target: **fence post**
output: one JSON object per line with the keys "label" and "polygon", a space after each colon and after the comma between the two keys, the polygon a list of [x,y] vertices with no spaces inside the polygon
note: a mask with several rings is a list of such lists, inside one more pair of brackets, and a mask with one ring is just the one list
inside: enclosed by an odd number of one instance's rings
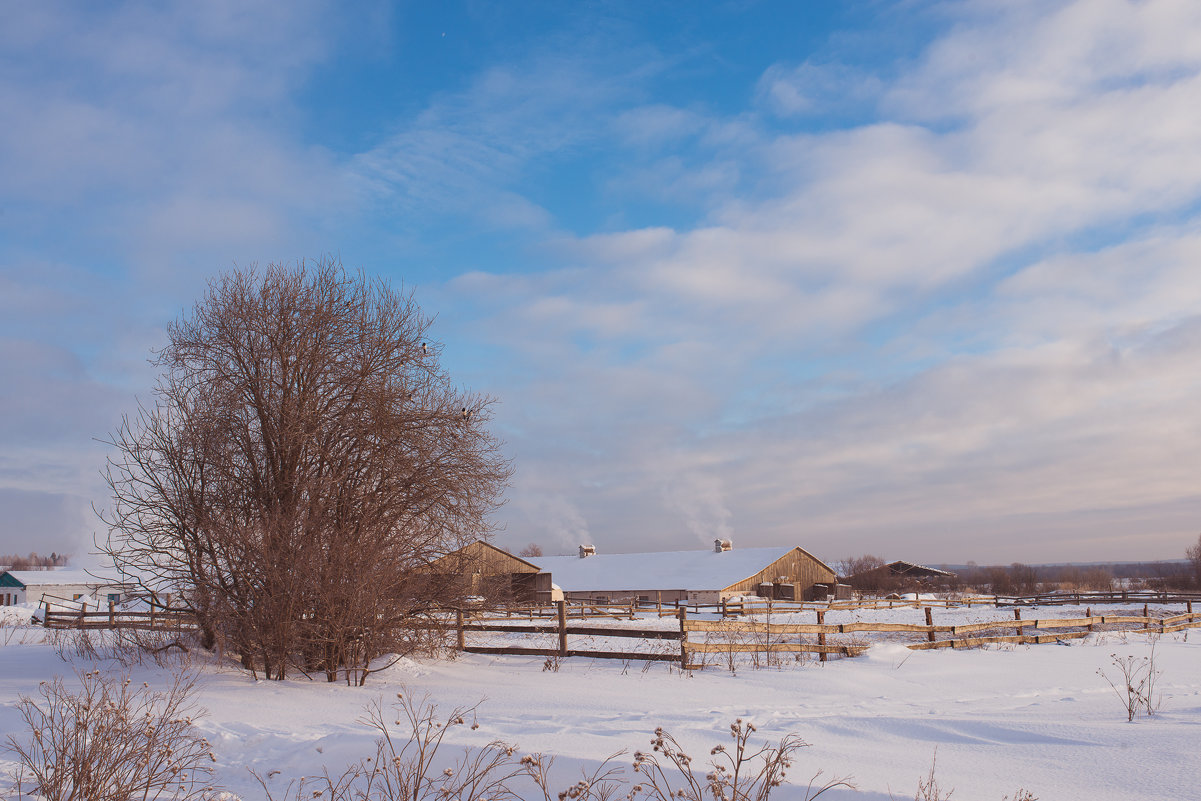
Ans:
{"label": "fence post", "polygon": [[687,629],[686,623],[687,619],[687,606],[678,609],[678,617],[681,636],[680,643],[680,656],[681,672],[685,672],[688,668]]}
{"label": "fence post", "polygon": [[566,626],[567,622],[566,601],[557,601],[557,607],[558,629],[558,650],[560,656],[567,656],[567,635]]}
{"label": "fence post", "polygon": [[44,600],[45,607],[44,620],[44,628],[50,628],[50,604],[48,600]]}
{"label": "fence post", "polygon": [[[1014,618],[1017,622],[1021,620],[1021,610],[1019,607],[1015,607],[1014,612]],[[1019,637],[1023,636],[1024,630],[1024,626],[1017,626],[1017,633]]]}
{"label": "fence post", "polygon": [[928,634],[928,642],[935,642],[936,637],[933,629],[932,608],[928,606],[925,609],[925,618],[928,629],[927,636]]}
{"label": "fence post", "polygon": [[[824,621],[825,611],[820,609],[816,610],[817,619],[818,625],[824,625]],[[818,633],[818,642],[819,646],[826,646],[826,636],[824,631]],[[822,663],[827,661],[827,655],[823,647],[819,655],[819,659]]]}
{"label": "fence post", "polygon": [[115,619],[115,602],[110,600],[109,603],[109,628],[116,628]]}
{"label": "fence post", "polygon": [[456,610],[457,650],[461,652],[465,650],[464,614],[461,608]]}
{"label": "fence post", "polygon": [[1095,630],[1092,621],[1091,607],[1086,607],[1086,617],[1088,617],[1090,621],[1086,629],[1091,632]]}

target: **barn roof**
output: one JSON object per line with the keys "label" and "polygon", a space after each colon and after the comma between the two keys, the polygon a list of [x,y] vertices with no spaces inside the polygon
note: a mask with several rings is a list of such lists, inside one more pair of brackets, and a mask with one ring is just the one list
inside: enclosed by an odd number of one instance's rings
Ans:
{"label": "barn roof", "polygon": [[[536,573],[540,572],[540,567],[527,559],[520,557],[482,540],[477,540],[429,562],[428,569],[434,572],[448,571],[453,572],[460,572],[466,569],[478,569],[482,566],[491,568],[483,572],[525,572]],[[510,568],[518,567],[528,568],[528,571],[520,570],[495,570],[497,563]]]}
{"label": "barn roof", "polygon": [[786,547],[740,549],[718,552],[711,549],[704,550],[648,553],[608,554],[601,553],[583,558],[573,556],[537,557],[533,560],[540,568],[551,573],[555,584],[568,591],[691,590],[721,590],[753,576],[794,549]]}
{"label": "barn roof", "polygon": [[[85,570],[79,569],[72,570],[14,571],[6,571],[2,576],[13,579],[20,587],[56,585],[98,585],[119,583],[118,579],[98,577]],[[4,586],[17,586],[7,581],[3,581]]]}
{"label": "barn roof", "polygon": [[928,577],[955,577],[955,574],[947,571],[901,560],[890,562],[887,566],[894,574],[901,575],[919,576]]}

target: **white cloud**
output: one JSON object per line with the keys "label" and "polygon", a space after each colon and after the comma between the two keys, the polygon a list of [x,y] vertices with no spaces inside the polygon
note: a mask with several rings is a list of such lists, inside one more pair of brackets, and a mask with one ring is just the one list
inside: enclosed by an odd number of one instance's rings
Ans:
{"label": "white cloud", "polygon": [[[625,503],[621,516],[593,506],[588,526],[613,549],[652,547],[613,523],[636,514],[669,545],[686,546],[703,518],[753,544],[800,541],[832,559],[863,549],[930,561],[1152,557],[1175,556],[1195,527],[1186,511],[1200,509],[1201,426],[1193,422],[1201,375],[1195,311],[1201,290],[1193,216],[1201,187],[1195,151],[1201,136],[1201,20],[1193,3],[1079,3],[969,5],[913,69],[880,90],[889,119],[830,133],[780,134],[760,124],[754,136],[708,157],[757,178],[758,194],[741,189],[714,207],[708,223],[691,229],[650,228],[587,236],[556,247],[582,269],[569,275],[494,279],[508,298],[489,327],[519,331],[530,315],[557,346],[514,347],[523,373],[543,376],[537,384],[515,381],[501,392],[533,410],[554,405],[554,424],[525,429],[530,438],[587,430],[588,474],[610,477],[605,493]],[[776,65],[759,84],[760,99],[784,114],[819,109],[800,87],[833,81],[834,73]],[[684,127],[694,117],[659,106],[626,117],[650,137]],[[622,346],[624,326],[597,326],[587,309],[624,309],[641,337],[639,347]],[[668,385],[681,388],[664,416],[657,411]],[[693,487],[686,504],[663,486]],[[692,343],[683,359],[669,357],[681,340]],[[583,352],[573,342],[584,333],[597,339]],[[622,425],[642,400],[638,427]],[[680,167],[667,155],[664,175]],[[662,453],[683,454],[665,467]]]}

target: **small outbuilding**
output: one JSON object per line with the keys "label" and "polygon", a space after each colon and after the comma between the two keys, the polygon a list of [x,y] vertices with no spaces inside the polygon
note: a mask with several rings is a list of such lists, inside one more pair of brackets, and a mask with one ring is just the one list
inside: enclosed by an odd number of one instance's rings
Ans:
{"label": "small outbuilding", "polygon": [[890,575],[895,577],[934,582],[944,582],[957,578],[956,573],[913,563],[899,560],[885,565]]}
{"label": "small outbuilding", "polygon": [[6,571],[0,574],[0,601],[4,605],[31,603],[42,605],[49,601],[54,606],[91,597],[103,604],[110,602],[119,603],[126,599],[126,589],[120,582],[95,576],[88,571],[76,569],[66,570],[53,569],[37,571]]}
{"label": "small outbuilding", "polygon": [[851,585],[861,592],[880,593],[909,588],[914,590],[948,585],[957,579],[957,575],[952,572],[899,560],[857,573],[848,579]]}
{"label": "small outbuilding", "polygon": [[579,556],[536,557],[537,565],[554,576],[554,583],[562,588],[565,597],[570,599],[614,602],[632,600],[669,602],[680,601],[712,603],[733,597],[748,595],[787,600],[825,599],[836,585],[836,574],[829,566],[800,547],[755,548],[735,550],[729,540],[719,538],[709,550],[614,554],[597,553],[593,546],[581,546]]}

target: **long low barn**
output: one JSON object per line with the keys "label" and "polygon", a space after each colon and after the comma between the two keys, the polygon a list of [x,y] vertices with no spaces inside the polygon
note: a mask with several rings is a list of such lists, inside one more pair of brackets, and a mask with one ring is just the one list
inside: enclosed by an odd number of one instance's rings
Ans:
{"label": "long low barn", "polygon": [[0,600],[5,606],[30,602],[41,605],[47,599],[54,605],[88,596],[96,597],[101,602],[121,602],[124,598],[124,587],[115,580],[99,578],[85,570],[68,570],[55,569],[39,571],[6,571],[0,574]]}
{"label": "long low barn", "polygon": [[561,587],[565,597],[576,600],[599,600],[690,601],[710,603],[741,595],[760,595],[777,599],[804,600],[827,597],[836,587],[836,574],[830,567],[800,547],[772,547],[734,550],[728,540],[717,540],[712,550],[646,553],[598,554],[589,546],[583,546],[579,557],[536,557],[532,559],[542,570],[550,573],[556,586]]}

